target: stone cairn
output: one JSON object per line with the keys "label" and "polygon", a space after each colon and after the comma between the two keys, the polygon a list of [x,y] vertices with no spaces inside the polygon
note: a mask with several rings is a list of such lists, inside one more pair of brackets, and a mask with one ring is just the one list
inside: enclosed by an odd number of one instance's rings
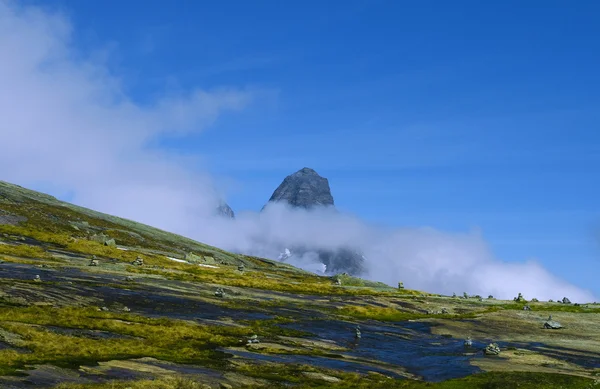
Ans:
{"label": "stone cairn", "polygon": [[223,288],[218,287],[214,294],[217,297],[221,298],[225,297],[225,293],[223,289]]}
{"label": "stone cairn", "polygon": [[355,328],[355,339],[361,339],[362,336],[360,328],[360,325],[357,325]]}
{"label": "stone cairn", "polygon": [[138,257],[132,262],[132,265],[137,266],[143,266],[144,264],[144,260],[140,256],[136,256]]}
{"label": "stone cairn", "polygon": [[484,350],[484,354],[487,355],[499,355],[501,350],[500,349],[497,343],[490,343]]}

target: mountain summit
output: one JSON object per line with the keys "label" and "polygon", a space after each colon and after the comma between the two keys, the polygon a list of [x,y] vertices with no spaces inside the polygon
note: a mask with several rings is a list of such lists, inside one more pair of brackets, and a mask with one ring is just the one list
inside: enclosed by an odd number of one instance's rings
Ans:
{"label": "mountain summit", "polygon": [[[320,207],[334,207],[334,201],[329,184],[328,179],[321,176],[313,169],[305,167],[300,170],[286,177],[273,194],[263,209],[270,203],[279,202],[285,202],[295,208],[312,209]],[[280,262],[285,262],[292,257],[305,258],[312,255],[324,268],[323,273],[347,272],[353,275],[359,275],[364,273],[364,262],[365,258],[359,248],[343,247],[333,250],[311,247],[308,241],[306,245],[285,248],[279,257]]]}
{"label": "mountain summit", "polygon": [[286,177],[272,195],[268,202],[286,202],[294,207],[309,209],[318,206],[334,206],[334,201],[327,178],[321,177],[315,170],[305,167],[300,170]]}

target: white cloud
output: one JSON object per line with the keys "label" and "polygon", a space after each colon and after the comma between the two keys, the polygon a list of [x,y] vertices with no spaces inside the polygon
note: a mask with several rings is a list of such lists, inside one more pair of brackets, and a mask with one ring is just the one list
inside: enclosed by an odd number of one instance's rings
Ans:
{"label": "white cloud", "polygon": [[[308,212],[290,210],[282,206],[269,207],[264,213],[241,213],[235,221],[213,218],[209,216],[218,203],[212,177],[189,168],[195,161],[147,147],[157,136],[183,136],[204,129],[225,113],[242,109],[252,101],[254,93],[239,89],[197,90],[185,94],[165,96],[151,105],[136,104],[124,93],[118,78],[109,71],[102,61],[82,58],[73,49],[71,43],[72,29],[68,19],[59,14],[0,0],[0,124],[2,151],[0,155],[0,174],[3,180],[27,186],[52,187],[55,192],[74,193],[74,203],[137,220],[189,236],[224,248],[275,258],[284,247],[307,243],[317,248],[333,248],[351,245],[360,247],[368,259],[369,277],[394,285],[403,280],[406,286],[445,293],[466,292],[509,298],[522,291],[526,297],[557,298],[565,295],[575,301],[592,300],[592,295],[551,275],[536,262],[506,264],[494,258],[479,234],[448,234],[428,229],[388,230],[367,225],[353,216],[328,211]],[[322,268],[310,253],[291,261],[316,272]]]}

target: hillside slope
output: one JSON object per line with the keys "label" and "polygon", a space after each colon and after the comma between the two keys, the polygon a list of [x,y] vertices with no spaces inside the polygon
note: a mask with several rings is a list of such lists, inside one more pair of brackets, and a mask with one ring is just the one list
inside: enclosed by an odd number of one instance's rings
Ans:
{"label": "hillside slope", "polygon": [[124,389],[171,388],[387,388],[593,388],[600,373],[600,306],[526,300],[521,296],[510,302],[476,296],[442,296],[369,282],[345,275],[322,277],[274,261],[230,253],[159,229],[61,202],[52,197],[0,181],[0,388]]}

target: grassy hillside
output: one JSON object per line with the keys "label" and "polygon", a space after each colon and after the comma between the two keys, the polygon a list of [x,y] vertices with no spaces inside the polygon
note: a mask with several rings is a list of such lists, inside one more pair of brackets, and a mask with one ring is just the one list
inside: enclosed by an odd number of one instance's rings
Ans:
{"label": "grassy hillside", "polygon": [[[531,301],[503,301],[490,298],[441,296],[420,291],[398,289],[348,276],[322,277],[271,260],[235,254],[135,222],[65,203],[46,195],[0,181],[0,388],[254,388],[288,387],[305,388],[600,388],[600,305],[578,305]],[[564,327],[557,330],[543,329],[549,314]],[[487,356],[483,351],[490,342],[498,343],[500,354]],[[473,339],[470,348],[463,345],[466,338]]]}

